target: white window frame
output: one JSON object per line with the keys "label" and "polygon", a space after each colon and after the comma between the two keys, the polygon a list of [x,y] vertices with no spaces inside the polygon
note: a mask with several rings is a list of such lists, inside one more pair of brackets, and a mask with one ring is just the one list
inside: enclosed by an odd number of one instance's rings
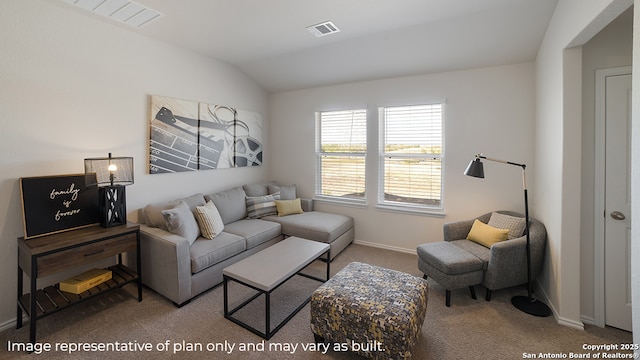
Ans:
{"label": "white window frame", "polygon": [[[436,101],[418,104],[408,105],[402,105],[382,106],[378,108],[379,126],[379,135],[378,176],[377,207],[382,210],[387,210],[399,212],[418,213],[423,213],[436,216],[444,216],[444,186],[445,150],[444,137],[446,101]],[[440,130],[441,136],[440,146],[441,152],[438,154],[392,153],[385,153],[387,120],[385,118],[385,109],[409,107],[432,106],[435,105],[441,106]],[[423,160],[440,159],[440,180],[439,203],[436,205],[420,204],[400,201],[392,201],[385,199],[385,160],[392,157],[397,159],[418,160]]]}
{"label": "white window frame", "polygon": [[[315,199],[321,201],[356,206],[366,206],[366,200],[367,194],[366,190],[367,154],[369,150],[366,143],[367,139],[368,125],[368,110],[365,108],[354,109],[331,111],[322,111],[316,112],[316,143],[315,150],[316,156],[315,179]],[[339,112],[364,112],[365,130],[365,152],[322,152],[322,114],[333,113]],[[362,158],[364,166],[362,175],[363,177],[363,194],[361,197],[339,196],[335,196],[324,193],[322,178],[322,159],[326,156],[349,157],[355,157]]]}

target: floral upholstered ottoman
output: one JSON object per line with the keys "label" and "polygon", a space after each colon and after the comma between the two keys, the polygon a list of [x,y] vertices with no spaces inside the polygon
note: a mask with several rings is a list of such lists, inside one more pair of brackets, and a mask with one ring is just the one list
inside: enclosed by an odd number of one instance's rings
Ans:
{"label": "floral upholstered ottoman", "polygon": [[340,351],[348,350],[373,359],[410,359],[412,348],[416,341],[426,315],[428,286],[426,281],[418,277],[405,273],[357,262],[352,262],[314,292],[311,299],[311,327],[317,342],[328,341],[341,346]]}

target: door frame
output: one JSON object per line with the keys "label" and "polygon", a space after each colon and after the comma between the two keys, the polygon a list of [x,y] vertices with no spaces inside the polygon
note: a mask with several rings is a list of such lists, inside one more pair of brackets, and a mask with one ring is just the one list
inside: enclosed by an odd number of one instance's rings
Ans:
{"label": "door frame", "polygon": [[594,215],[594,321],[596,326],[604,327],[606,323],[605,310],[605,220],[606,216],[605,201],[606,186],[605,181],[605,174],[606,166],[605,162],[606,142],[606,94],[605,89],[607,77],[621,75],[632,74],[632,66],[619,67],[596,70],[595,89],[595,192]]}

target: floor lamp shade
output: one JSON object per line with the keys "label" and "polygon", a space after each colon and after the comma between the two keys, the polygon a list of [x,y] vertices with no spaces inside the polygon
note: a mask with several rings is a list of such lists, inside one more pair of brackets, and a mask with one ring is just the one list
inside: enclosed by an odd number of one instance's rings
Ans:
{"label": "floor lamp shade", "polygon": [[473,160],[472,160],[467,167],[464,173],[465,175],[474,177],[479,178],[484,178],[484,173],[483,164],[480,159],[481,158],[477,158]]}
{"label": "floor lamp shade", "polygon": [[96,173],[96,184],[88,184],[88,185],[98,185],[100,218],[100,224],[104,227],[108,227],[126,224],[126,199],[125,186],[133,184],[133,157],[112,157],[110,152],[107,158],[89,158],[84,160],[85,168],[85,173]]}

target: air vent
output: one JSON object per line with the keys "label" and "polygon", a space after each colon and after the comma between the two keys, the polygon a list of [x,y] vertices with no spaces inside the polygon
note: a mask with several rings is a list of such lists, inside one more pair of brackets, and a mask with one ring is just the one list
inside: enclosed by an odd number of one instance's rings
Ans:
{"label": "air vent", "polygon": [[307,27],[307,30],[317,37],[320,37],[339,32],[340,30],[331,21],[327,21],[322,23]]}
{"label": "air vent", "polygon": [[65,2],[91,12],[128,25],[139,28],[162,16],[160,12],[149,8],[133,1],[123,0],[62,0]]}

